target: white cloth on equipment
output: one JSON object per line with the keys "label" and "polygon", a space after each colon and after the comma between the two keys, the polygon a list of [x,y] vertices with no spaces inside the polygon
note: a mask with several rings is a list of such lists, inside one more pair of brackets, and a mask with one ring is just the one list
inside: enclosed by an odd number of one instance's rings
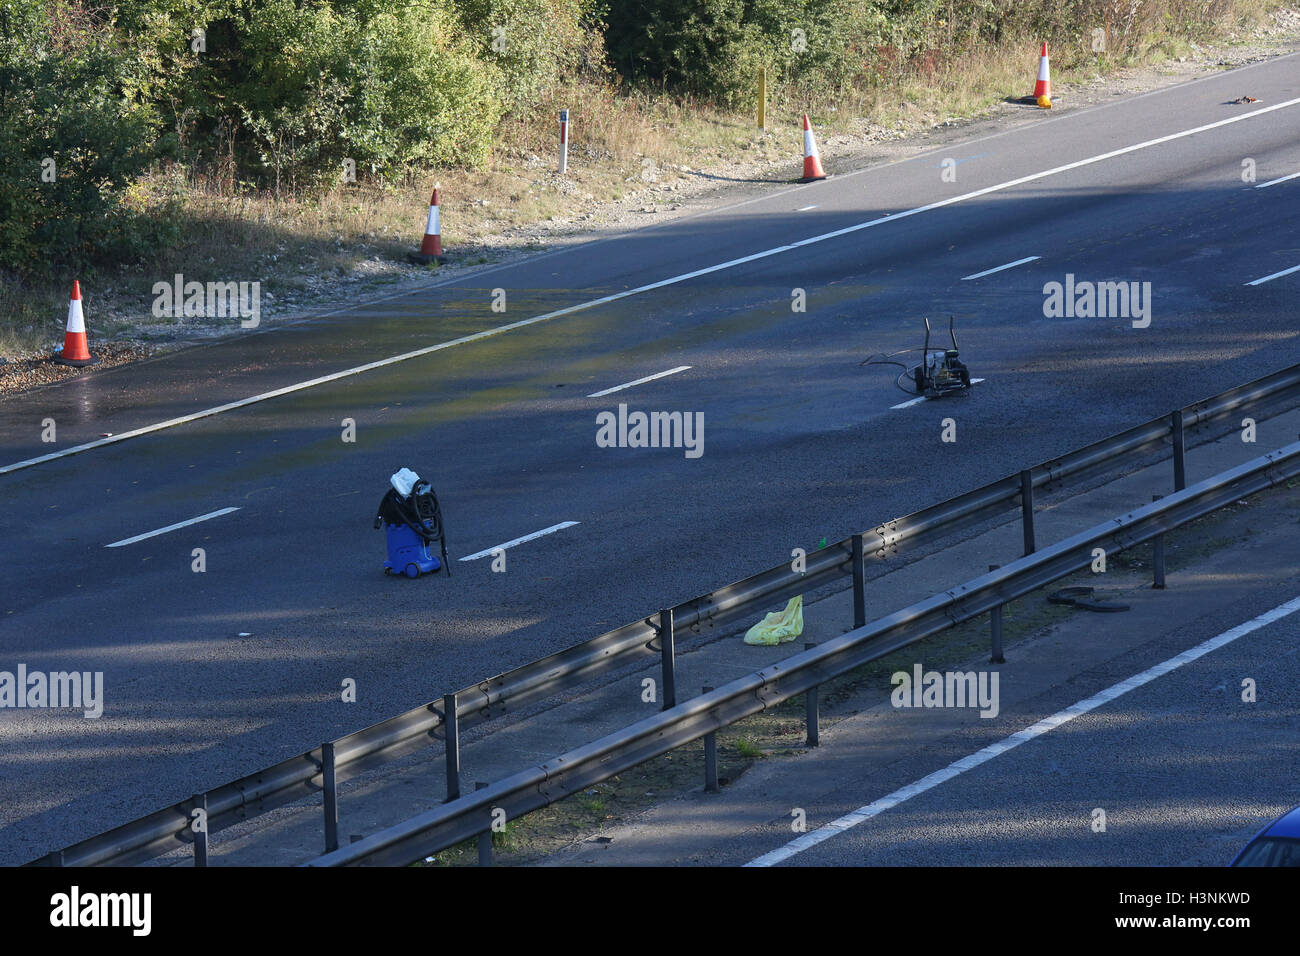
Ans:
{"label": "white cloth on equipment", "polygon": [[390,477],[390,483],[396,492],[403,497],[409,497],[414,487],[419,480],[418,474],[404,467]]}

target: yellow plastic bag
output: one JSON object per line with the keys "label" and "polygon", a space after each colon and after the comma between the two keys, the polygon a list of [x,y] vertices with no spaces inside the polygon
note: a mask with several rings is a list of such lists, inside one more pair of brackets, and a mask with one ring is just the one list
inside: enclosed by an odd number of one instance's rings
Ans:
{"label": "yellow plastic bag", "polygon": [[768,613],[763,620],[749,629],[744,638],[745,644],[770,646],[792,641],[803,633],[802,594],[791,599],[783,611]]}

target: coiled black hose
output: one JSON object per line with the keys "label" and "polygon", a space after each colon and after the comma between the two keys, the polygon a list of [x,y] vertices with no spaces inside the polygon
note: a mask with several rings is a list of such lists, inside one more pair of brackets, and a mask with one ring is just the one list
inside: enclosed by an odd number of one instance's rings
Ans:
{"label": "coiled black hose", "polygon": [[439,504],[431,485],[423,481],[416,484],[409,497],[400,495],[395,489],[390,488],[381,500],[372,526],[378,530],[384,522],[391,525],[404,525],[421,538],[426,546],[436,541],[441,545],[442,564],[450,577],[450,568],[448,562],[443,521]]}

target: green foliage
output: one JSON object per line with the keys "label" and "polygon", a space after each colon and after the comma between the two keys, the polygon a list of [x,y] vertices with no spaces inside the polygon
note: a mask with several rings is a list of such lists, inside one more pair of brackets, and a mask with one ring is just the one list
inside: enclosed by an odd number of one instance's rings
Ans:
{"label": "green foliage", "polygon": [[[484,56],[479,36],[469,35],[452,0],[122,0],[107,8],[90,7],[87,0],[0,0],[0,267],[22,271],[68,262],[136,256],[175,238],[175,219],[160,214],[177,202],[176,190],[130,190],[158,159],[171,158],[192,169],[229,165],[228,184],[252,183],[295,193],[338,179],[344,159],[354,160],[358,172],[395,179],[420,166],[477,164],[487,156],[495,130],[511,98],[532,96],[575,62],[584,0],[513,0],[480,4],[483,16],[500,16],[499,6],[519,22],[520,51],[503,66]],[[44,159],[55,160],[54,182],[41,179]],[[562,40],[560,59],[545,55],[556,36]],[[533,86],[512,82],[534,71]]]}
{"label": "green foliage", "polygon": [[516,111],[530,106],[552,93],[565,77],[575,75],[584,65],[589,43],[588,32],[595,17],[595,10],[591,0],[454,0],[467,39],[475,45],[475,52],[482,61],[493,64],[501,71],[504,97],[509,108]]}
{"label": "green foliage", "polygon": [[322,2],[302,4],[289,0],[262,0],[246,10],[235,26],[242,78],[230,89],[229,101],[238,111],[238,125],[251,136],[257,164],[245,163],[248,171],[294,190],[338,177],[344,158],[377,177],[397,177],[413,165],[472,164],[485,158],[502,111],[500,71],[476,59],[470,42],[459,36],[453,9],[440,0],[404,4],[374,0],[345,5]]}
{"label": "green foliage", "polygon": [[0,267],[27,274],[55,264],[123,254],[124,248],[139,240],[147,225],[136,220],[137,211],[122,203],[124,192],[155,158],[156,113],[146,105],[128,101],[121,93],[130,69],[129,60],[114,43],[110,26],[81,8],[51,0],[0,0]]}
{"label": "green foliage", "polygon": [[327,3],[298,4],[291,0],[265,0],[249,7],[236,22],[239,78],[229,90],[228,100],[237,113],[236,119],[251,139],[245,166],[273,181],[277,195],[286,182],[292,190],[312,183],[336,157],[345,117],[345,104],[350,92],[346,78],[339,73],[347,59],[347,25]]}
{"label": "green foliage", "polygon": [[[215,76],[231,59],[222,52],[230,50],[231,16],[237,0],[124,0],[113,7],[113,30],[120,49],[129,54],[121,80],[123,95],[136,104],[148,104],[157,111],[162,124],[158,146],[161,154],[174,157],[189,154],[195,147],[195,137],[221,116],[221,103],[211,95],[222,87],[234,71]],[[191,31],[203,30],[202,43]]]}
{"label": "green foliage", "polygon": [[742,21],[745,9],[745,0],[615,0],[609,8],[606,46],[612,64],[624,77],[657,81],[664,85],[699,92],[712,92],[720,85],[712,77],[716,70],[735,57],[745,37]]}
{"label": "green foliage", "polygon": [[475,58],[473,42],[459,35],[454,12],[449,5],[432,4],[425,9],[407,5],[394,12],[377,12],[349,32],[349,100],[341,141],[347,144],[348,155],[377,174],[395,175],[414,165],[474,165],[485,159],[491,147],[493,134],[505,108],[500,70]]}
{"label": "green foliage", "polygon": [[795,97],[830,99],[850,86],[873,86],[906,70],[926,71],[962,51],[998,44],[1011,37],[1047,40],[1081,54],[1093,28],[1105,28],[1109,52],[1120,52],[1140,41],[1161,16],[1179,32],[1196,33],[1226,15],[1232,0],[1162,0],[1152,3],[1114,3],[1109,0],[829,0],[627,0],[609,5],[606,45],[611,62],[624,78],[708,96],[735,107],[752,96],[758,67],[765,66],[774,82],[784,83]]}
{"label": "green foliage", "polygon": [[401,181],[434,166],[475,165],[487,158],[504,116],[550,107],[552,97],[575,78],[604,71],[606,61],[626,78],[749,108],[760,65],[785,103],[836,102],[844,91],[889,82],[901,71],[927,71],[958,52],[1016,37],[1036,37],[1060,44],[1063,55],[1095,59],[1085,40],[1094,25],[1106,29],[1106,57],[1119,61],[1163,30],[1191,36],[1233,12],[1237,0],[1154,0],[1141,4],[1093,0],[603,0],[0,0],[0,269],[28,273],[72,263],[134,259],[177,239],[187,176],[200,172],[226,192],[251,186],[304,195],[337,180],[345,160],[353,160],[358,176]]}
{"label": "green foliage", "polygon": [[735,103],[742,96],[751,95],[757,68],[766,66],[774,78],[819,91],[857,79],[878,57],[880,48],[895,47],[914,32],[909,27],[932,16],[940,0],[896,0],[892,3],[855,0],[640,0],[611,4],[606,44],[612,64],[627,79],[641,79]]}

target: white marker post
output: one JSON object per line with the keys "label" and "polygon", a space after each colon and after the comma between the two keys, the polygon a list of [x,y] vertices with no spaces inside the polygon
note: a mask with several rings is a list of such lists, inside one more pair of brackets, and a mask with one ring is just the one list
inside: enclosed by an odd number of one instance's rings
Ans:
{"label": "white marker post", "polygon": [[569,112],[567,108],[560,111],[560,144],[558,172],[563,175],[566,171],[567,163]]}

